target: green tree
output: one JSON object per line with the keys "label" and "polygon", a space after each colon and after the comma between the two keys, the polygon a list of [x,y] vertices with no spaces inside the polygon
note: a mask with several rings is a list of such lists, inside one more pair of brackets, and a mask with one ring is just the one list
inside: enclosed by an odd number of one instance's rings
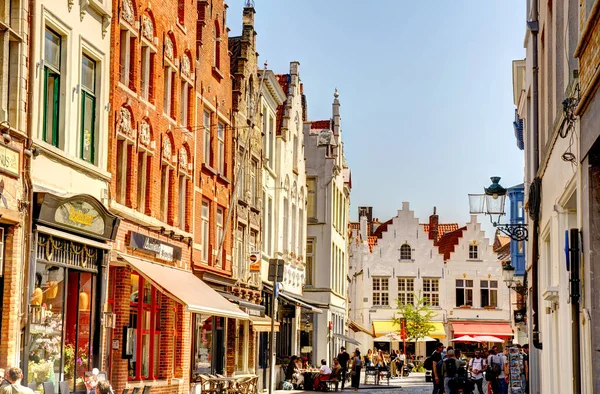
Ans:
{"label": "green tree", "polygon": [[431,306],[426,298],[415,295],[415,303],[404,304],[398,300],[398,316],[393,316],[393,322],[399,326],[400,331],[402,327],[402,320],[406,320],[406,341],[417,341],[429,335],[435,328],[431,321],[437,313],[431,309]]}

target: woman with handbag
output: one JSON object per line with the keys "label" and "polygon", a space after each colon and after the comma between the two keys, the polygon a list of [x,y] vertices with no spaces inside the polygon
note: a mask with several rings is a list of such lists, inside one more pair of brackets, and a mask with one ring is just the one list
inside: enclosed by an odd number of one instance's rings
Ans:
{"label": "woman with handbag", "polygon": [[362,366],[362,362],[360,352],[357,348],[353,355],[352,360],[351,384],[351,386],[355,390],[353,391],[358,391]]}

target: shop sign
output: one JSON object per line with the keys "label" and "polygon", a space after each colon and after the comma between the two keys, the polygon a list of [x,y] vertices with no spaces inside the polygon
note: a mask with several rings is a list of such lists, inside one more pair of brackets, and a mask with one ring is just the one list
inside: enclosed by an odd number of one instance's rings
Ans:
{"label": "shop sign", "polygon": [[261,252],[259,251],[251,251],[249,256],[250,266],[249,265],[250,272],[260,272],[261,270]]}
{"label": "shop sign", "polygon": [[55,213],[55,222],[80,230],[84,230],[95,234],[103,235],[105,228],[105,224],[104,220],[98,211],[89,203],[85,201],[68,201],[58,207]]}
{"label": "shop sign", "polygon": [[166,243],[154,238],[146,236],[142,234],[134,232],[130,232],[130,246],[136,249],[140,249],[149,252],[154,253],[158,259],[159,259],[171,262],[175,260],[181,260],[182,248]]}
{"label": "shop sign", "polygon": [[0,171],[13,176],[18,177],[19,175],[19,153],[16,151],[4,145],[0,145]]}

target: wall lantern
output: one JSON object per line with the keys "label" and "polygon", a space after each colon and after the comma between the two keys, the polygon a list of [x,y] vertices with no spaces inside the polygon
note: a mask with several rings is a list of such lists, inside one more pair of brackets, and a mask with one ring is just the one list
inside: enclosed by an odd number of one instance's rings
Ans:
{"label": "wall lantern", "polygon": [[528,290],[521,281],[514,279],[515,268],[510,264],[506,264],[508,265],[503,266],[502,276],[504,282],[508,288],[513,290],[519,294],[523,296],[527,294]]}
{"label": "wall lantern", "polygon": [[484,194],[469,194],[469,205],[471,214],[484,214],[490,216],[490,220],[493,226],[513,240],[518,241],[522,241],[527,240],[528,236],[527,224],[513,223],[501,224],[500,219],[505,213],[504,209],[507,190],[499,184],[500,177],[495,176],[490,178],[492,182],[490,186],[484,189]]}

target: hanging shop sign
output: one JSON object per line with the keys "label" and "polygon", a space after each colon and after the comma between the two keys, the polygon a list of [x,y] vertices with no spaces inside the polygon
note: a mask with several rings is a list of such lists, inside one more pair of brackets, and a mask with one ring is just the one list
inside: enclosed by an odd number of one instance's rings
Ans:
{"label": "hanging shop sign", "polygon": [[114,240],[120,219],[108,211],[100,201],[93,197],[88,195],[78,195],[66,198],[47,193],[35,193],[35,198],[34,215],[38,221],[55,227],[105,240]]}
{"label": "hanging shop sign", "polygon": [[19,153],[15,150],[4,145],[0,145],[0,172],[2,172],[15,177],[19,177]]}
{"label": "hanging shop sign", "polygon": [[261,270],[261,252],[259,251],[251,251],[249,255],[249,259],[250,263],[249,268],[250,272],[260,272]]}
{"label": "hanging shop sign", "polygon": [[130,231],[130,246],[136,249],[140,249],[155,254],[156,258],[171,262],[177,260],[181,260],[182,248],[166,243],[154,238],[136,232]]}

